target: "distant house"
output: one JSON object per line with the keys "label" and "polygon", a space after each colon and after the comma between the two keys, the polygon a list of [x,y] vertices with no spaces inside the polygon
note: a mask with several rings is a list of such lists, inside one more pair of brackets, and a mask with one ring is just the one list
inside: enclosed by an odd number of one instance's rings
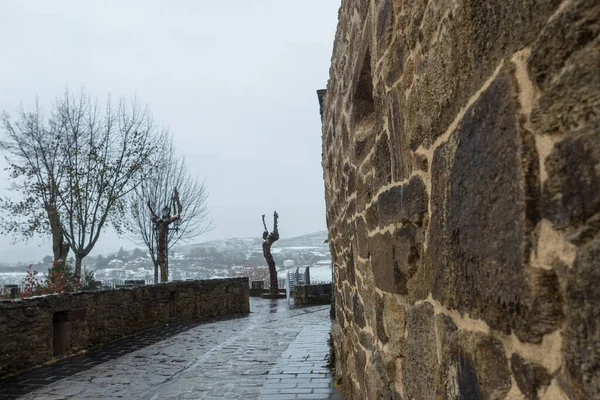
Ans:
{"label": "distant house", "polygon": [[124,264],[124,262],[118,259],[114,259],[110,261],[109,260],[108,264],[111,268],[122,267]]}

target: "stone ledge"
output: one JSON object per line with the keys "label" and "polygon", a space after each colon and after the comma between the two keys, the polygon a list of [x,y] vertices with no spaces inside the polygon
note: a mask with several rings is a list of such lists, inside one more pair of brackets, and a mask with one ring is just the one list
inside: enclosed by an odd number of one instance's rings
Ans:
{"label": "stone ledge", "polygon": [[263,293],[261,296],[261,298],[266,299],[282,299],[287,298],[287,295],[285,293],[273,294]]}

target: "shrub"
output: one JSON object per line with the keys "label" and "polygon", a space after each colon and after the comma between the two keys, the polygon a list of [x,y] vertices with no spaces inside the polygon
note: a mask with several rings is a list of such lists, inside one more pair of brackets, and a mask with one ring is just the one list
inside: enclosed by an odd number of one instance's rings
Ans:
{"label": "shrub", "polygon": [[83,275],[82,279],[83,289],[88,290],[96,290],[100,289],[101,286],[99,282],[94,279],[95,271],[86,269]]}
{"label": "shrub", "polygon": [[24,287],[20,294],[21,298],[44,294],[44,287],[41,282],[37,276],[39,271],[35,270],[32,270],[32,265],[30,264],[27,268],[27,276],[23,280]]}
{"label": "shrub", "polygon": [[37,277],[38,271],[32,269],[32,265],[27,266],[27,275],[24,279],[23,284],[25,286],[21,293],[22,298],[46,294],[54,294],[66,292],[73,292],[81,289],[82,285],[77,276],[74,275],[72,268],[68,263],[63,264],[60,260],[55,260],[49,270],[48,274],[42,282]]}
{"label": "shrub", "polygon": [[75,275],[71,266],[68,262],[62,263],[59,259],[53,262],[52,266],[49,270],[45,283],[48,289],[48,294],[70,292],[81,290],[82,285],[79,279]]}

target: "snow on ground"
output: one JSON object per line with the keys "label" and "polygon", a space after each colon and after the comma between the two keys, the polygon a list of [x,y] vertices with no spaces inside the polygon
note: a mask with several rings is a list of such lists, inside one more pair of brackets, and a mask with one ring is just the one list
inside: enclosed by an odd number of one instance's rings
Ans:
{"label": "snow on ground", "polygon": [[310,270],[310,277],[312,282],[331,282],[332,278],[332,271],[330,266],[320,267],[311,267]]}
{"label": "snow on ground", "polygon": [[[0,285],[11,284],[21,284],[27,275],[25,272],[3,272],[1,273],[0,274]],[[40,278],[43,277],[43,274],[39,274]]]}
{"label": "snow on ground", "polygon": [[[325,266],[320,265],[312,266],[310,268],[310,276],[311,282],[316,283],[322,283],[331,282],[332,278],[332,272],[330,264]],[[296,271],[295,267],[290,269],[281,271],[278,272],[278,279],[287,279],[287,273]],[[304,272],[304,268],[300,268],[300,273]]]}

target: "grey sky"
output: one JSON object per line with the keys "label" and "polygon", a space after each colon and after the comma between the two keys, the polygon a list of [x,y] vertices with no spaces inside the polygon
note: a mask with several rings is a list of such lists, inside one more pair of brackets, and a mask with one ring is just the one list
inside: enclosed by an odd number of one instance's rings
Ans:
{"label": "grey sky", "polygon": [[[199,241],[219,238],[262,235],[261,213],[272,214],[274,208],[279,212],[282,238],[325,229],[325,212],[321,160],[321,135],[316,90],[326,86],[340,0],[315,0],[147,1],[51,1],[3,0],[0,6],[0,42],[3,61],[0,65],[0,109],[13,114],[20,104],[31,106],[37,95],[46,109],[66,87],[77,90],[82,86],[103,101],[109,92],[112,96],[136,96],[150,107],[156,121],[168,127],[180,152],[186,156],[191,170],[206,181],[210,190],[209,207],[217,229],[202,236]],[[98,246],[99,250],[134,247],[131,243],[107,231]],[[0,256],[23,249],[24,245],[11,246],[9,237],[1,237]],[[3,193],[9,183],[4,171],[0,171],[0,183]],[[40,253],[51,254],[47,244]]]}

